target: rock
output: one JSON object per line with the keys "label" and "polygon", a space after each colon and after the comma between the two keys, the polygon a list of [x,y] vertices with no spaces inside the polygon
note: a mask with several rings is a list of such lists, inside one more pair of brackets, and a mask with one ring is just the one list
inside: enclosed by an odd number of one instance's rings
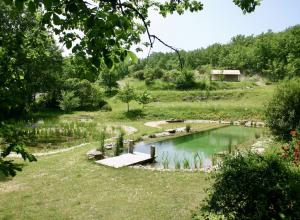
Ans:
{"label": "rock", "polygon": [[109,143],[105,145],[105,149],[109,150],[113,148],[114,147],[114,143]]}
{"label": "rock", "polygon": [[253,148],[252,147],[251,152],[261,154],[265,151],[265,148],[263,147],[256,147],[258,148]]}
{"label": "rock", "polygon": [[239,126],[241,124],[240,121],[235,121],[234,120],[233,125]]}
{"label": "rock", "polygon": [[265,127],[265,123],[263,122],[256,122],[255,125],[257,127]]}
{"label": "rock", "polygon": [[247,121],[245,124],[246,127],[251,127],[252,126],[252,122],[251,121]]}
{"label": "rock", "polygon": [[171,123],[175,123],[184,122],[184,119],[172,119],[170,120],[166,120],[166,122]]}
{"label": "rock", "polygon": [[95,149],[92,150],[87,153],[88,159],[93,159],[100,160],[104,158],[104,157],[102,152]]}
{"label": "rock", "polygon": [[147,137],[152,138],[156,138],[157,137],[156,134],[151,134]]}
{"label": "rock", "polygon": [[181,128],[176,128],[176,132],[185,132],[186,131],[186,127],[179,127]]}
{"label": "rock", "polygon": [[168,129],[165,131],[172,134],[176,133],[176,129]]}
{"label": "rock", "polygon": [[231,122],[229,121],[221,121],[221,124],[231,124]]}

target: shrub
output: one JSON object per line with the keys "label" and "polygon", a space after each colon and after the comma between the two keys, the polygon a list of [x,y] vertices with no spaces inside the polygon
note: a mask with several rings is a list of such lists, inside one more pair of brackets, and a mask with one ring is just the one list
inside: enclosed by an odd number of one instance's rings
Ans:
{"label": "shrub", "polygon": [[153,69],[147,68],[146,70],[145,68],[144,74],[144,78],[147,78],[152,80],[156,79],[160,79],[164,74],[164,71],[162,69],[158,68]]}
{"label": "shrub", "polygon": [[168,71],[164,72],[164,73],[162,77],[162,80],[168,82],[172,82],[174,81],[174,77],[177,73],[178,74],[180,73],[177,71]]}
{"label": "shrub", "polygon": [[195,72],[191,71],[184,70],[178,74],[175,75],[175,84],[177,89],[189,89],[195,87],[195,84],[194,73]]}
{"label": "shrub", "polygon": [[106,104],[102,106],[101,109],[101,110],[106,111],[112,111],[112,107],[108,104]]}
{"label": "shrub", "polygon": [[266,219],[300,219],[300,175],[299,170],[295,170],[277,156],[272,155],[264,156],[249,153],[245,155],[238,154],[236,157],[226,157],[219,171],[215,176],[215,181],[210,191],[209,197],[203,211],[208,211],[217,214],[223,215],[229,219],[255,219],[259,220]]}
{"label": "shrub", "polygon": [[144,80],[145,79],[144,72],[143,70],[139,70],[133,73],[133,75],[134,77],[140,80]]}
{"label": "shrub", "polygon": [[119,135],[117,139],[116,146],[114,154],[115,156],[119,156],[121,153],[123,149],[124,145],[124,135],[125,135],[124,131],[121,130]]}
{"label": "shrub", "polygon": [[273,134],[277,137],[282,140],[290,140],[290,136],[289,134],[290,130],[295,129],[300,129],[300,78],[292,78],[294,79],[286,80],[278,86],[272,99],[269,103],[265,112],[267,123],[271,130]]}
{"label": "shrub", "polygon": [[144,107],[145,105],[150,103],[152,101],[152,97],[151,96],[147,90],[144,91],[140,94],[136,96],[136,101],[140,104],[141,104],[144,109]]}
{"label": "shrub", "polygon": [[135,91],[133,87],[129,86],[129,84],[126,85],[126,86],[119,91],[118,96],[118,97],[122,102],[127,103],[127,112],[129,112],[129,103],[134,100],[135,100],[136,96]]}
{"label": "shrub", "polygon": [[59,107],[64,111],[70,111],[75,109],[79,107],[80,105],[80,99],[74,95],[74,92],[70,91],[62,91],[62,97],[60,101],[59,102]]}
{"label": "shrub", "polygon": [[145,81],[145,85],[148,86],[152,85],[153,84],[153,80],[149,78],[146,78]]}
{"label": "shrub", "polygon": [[79,98],[80,102],[80,106],[79,107],[84,109],[97,108],[102,107],[106,103],[103,99],[104,93],[99,85],[95,83],[91,83],[87,80],[82,80],[75,78],[71,78],[67,80],[66,79],[65,87],[66,91],[70,91],[74,92],[74,95]]}

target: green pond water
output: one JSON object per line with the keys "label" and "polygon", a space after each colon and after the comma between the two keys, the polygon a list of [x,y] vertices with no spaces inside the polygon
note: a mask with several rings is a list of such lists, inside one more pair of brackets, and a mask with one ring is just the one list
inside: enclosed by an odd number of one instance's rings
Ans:
{"label": "green pond water", "polygon": [[215,161],[216,153],[223,152],[232,152],[236,146],[249,140],[254,139],[262,134],[263,130],[262,128],[257,128],[237,126],[229,126],[212,130],[174,138],[157,142],[147,144],[142,142],[136,144],[134,148],[135,151],[146,153],[150,153],[150,146],[155,144],[156,150],[156,162],[153,166],[162,167],[175,168],[175,164],[180,164],[181,169],[188,161],[190,168],[194,168],[195,166],[206,168],[212,166]]}

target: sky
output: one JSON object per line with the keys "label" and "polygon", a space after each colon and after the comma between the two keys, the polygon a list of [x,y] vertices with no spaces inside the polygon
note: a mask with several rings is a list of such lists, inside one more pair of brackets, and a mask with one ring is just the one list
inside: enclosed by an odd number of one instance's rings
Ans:
{"label": "sky", "polygon": [[[164,18],[152,10],[149,17],[151,21],[150,33],[156,35],[167,43],[179,49],[183,49],[188,51],[203,47],[206,47],[214,43],[228,43],[232,37],[238,35],[256,35],[269,30],[276,32],[282,31],[289,27],[300,23],[300,0],[262,0],[261,5],[257,7],[253,13],[249,14],[245,14],[230,0],[202,0],[204,7],[202,11],[194,13],[186,13],[180,16],[176,14],[170,15],[166,18]],[[171,50],[156,41],[151,52],[171,52]],[[146,57],[148,53],[147,47],[143,52],[135,53],[140,57]],[[143,36],[142,40],[147,41],[147,36]]]}

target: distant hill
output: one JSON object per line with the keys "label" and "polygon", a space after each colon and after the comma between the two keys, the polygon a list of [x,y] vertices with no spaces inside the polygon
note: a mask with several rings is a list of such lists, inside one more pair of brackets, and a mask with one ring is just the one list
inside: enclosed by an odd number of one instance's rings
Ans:
{"label": "distant hill", "polygon": [[[198,70],[200,74],[204,73],[213,68],[216,69],[239,69],[242,73],[251,75],[256,74],[266,77],[272,81],[277,81],[285,77],[300,76],[300,25],[296,25],[281,32],[275,33],[271,31],[255,36],[250,36],[238,35],[232,38],[230,42],[226,44],[214,44],[206,48],[202,48],[191,51],[181,51],[181,55],[185,65],[185,68],[189,70]],[[161,52],[151,54],[148,58],[140,60],[133,68],[133,72],[140,71],[144,71],[148,69],[154,70],[167,71],[178,69],[178,56],[174,53],[162,53]]]}

